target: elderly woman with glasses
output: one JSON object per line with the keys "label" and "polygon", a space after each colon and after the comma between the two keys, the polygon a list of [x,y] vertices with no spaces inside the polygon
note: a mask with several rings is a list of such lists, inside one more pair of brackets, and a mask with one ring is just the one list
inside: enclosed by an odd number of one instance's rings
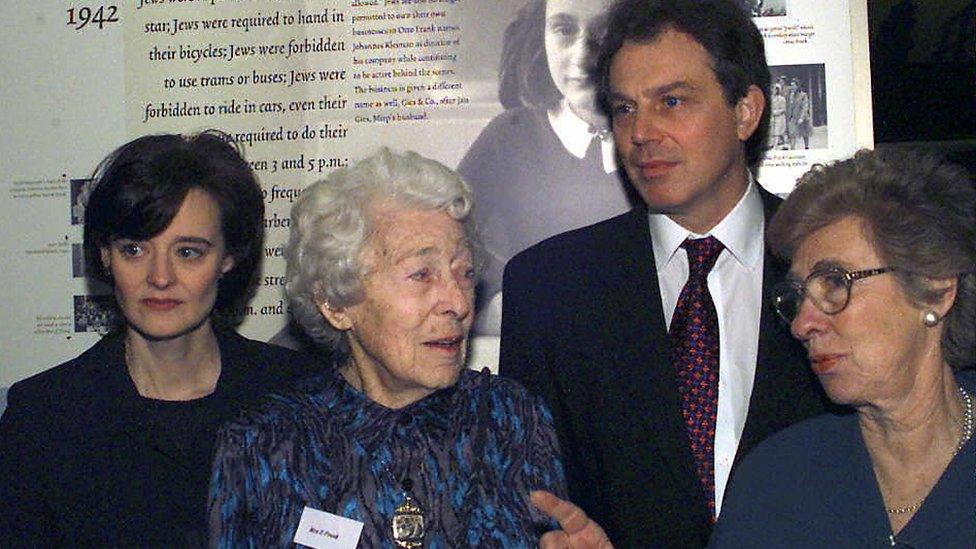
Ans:
{"label": "elderly woman with glasses", "polygon": [[973,440],[976,342],[976,191],[964,170],[933,158],[860,151],[854,158],[808,172],[771,222],[768,236],[772,250],[791,261],[790,276],[774,301],[778,311],[807,349],[812,369],[833,401],[851,408],[852,414],[821,416],[793,426],[766,441],[745,458],[735,473],[712,543],[717,547],[976,547],[976,444]]}
{"label": "elderly woman with glasses", "polygon": [[219,437],[210,501],[211,544],[220,547],[283,547],[298,543],[314,547],[532,547],[549,521],[528,503],[529,490],[539,488],[566,493],[551,416],[537,401],[511,381],[464,369],[469,330],[472,324],[478,246],[471,209],[471,190],[457,175],[440,164],[413,153],[401,155],[385,150],[306,189],[294,206],[287,255],[287,288],[292,311],[311,337],[334,350],[335,367],[300,384],[295,390],[271,397],[224,428]]}

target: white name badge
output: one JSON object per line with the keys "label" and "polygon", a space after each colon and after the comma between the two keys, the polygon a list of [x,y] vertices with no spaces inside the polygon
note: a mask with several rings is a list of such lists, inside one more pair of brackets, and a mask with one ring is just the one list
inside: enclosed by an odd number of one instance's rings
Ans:
{"label": "white name badge", "polygon": [[295,542],[316,549],[353,549],[357,547],[363,526],[362,522],[315,509],[305,506],[293,540]]}

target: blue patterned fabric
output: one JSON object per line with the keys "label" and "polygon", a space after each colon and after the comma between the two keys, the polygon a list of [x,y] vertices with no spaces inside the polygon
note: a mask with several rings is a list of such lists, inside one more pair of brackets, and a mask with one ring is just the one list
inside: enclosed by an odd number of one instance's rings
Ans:
{"label": "blue patterned fabric", "polygon": [[428,527],[424,547],[535,547],[540,534],[556,526],[527,502],[531,489],[547,489],[565,498],[565,482],[550,413],[514,381],[465,370],[457,384],[399,410],[384,408],[351,387],[335,369],[301,383],[294,392],[269,397],[220,431],[212,479],[209,509],[212,547],[290,547],[304,506],[365,522],[359,547],[393,548],[391,525],[394,509],[403,501],[402,478],[410,478],[412,498],[423,508]]}

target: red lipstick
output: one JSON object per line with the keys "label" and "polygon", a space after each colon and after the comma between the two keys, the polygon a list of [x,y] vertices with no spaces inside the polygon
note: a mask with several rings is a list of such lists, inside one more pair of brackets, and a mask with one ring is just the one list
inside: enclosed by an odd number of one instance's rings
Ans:
{"label": "red lipstick", "polygon": [[161,311],[168,311],[173,309],[182,303],[181,301],[174,299],[146,298],[140,301],[144,306],[152,310]]}
{"label": "red lipstick", "polygon": [[823,375],[829,373],[837,364],[843,356],[839,354],[826,354],[822,355],[814,355],[809,357],[812,371],[817,375]]}

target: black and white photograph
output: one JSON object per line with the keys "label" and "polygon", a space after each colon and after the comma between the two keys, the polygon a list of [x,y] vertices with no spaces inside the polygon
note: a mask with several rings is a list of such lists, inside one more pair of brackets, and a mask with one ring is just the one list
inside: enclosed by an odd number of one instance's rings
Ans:
{"label": "black and white photograph", "polygon": [[113,297],[109,295],[74,295],[73,299],[74,309],[74,329],[75,333],[86,332],[93,332],[101,334],[107,334],[115,323],[115,310],[112,304]]}
{"label": "black and white photograph", "polygon": [[84,250],[82,244],[78,243],[71,243],[71,272],[73,278],[84,278],[86,274],[84,254]]}
{"label": "black and white photograph", "polygon": [[91,190],[91,179],[71,179],[70,184],[71,210],[71,225],[84,225],[84,211],[87,204]]}
{"label": "black and white photograph", "polygon": [[787,0],[738,0],[744,11],[753,17],[764,17],[783,16],[787,15]]}
{"label": "black and white photograph", "polygon": [[770,67],[771,76],[770,97],[771,126],[769,138],[770,151],[821,149],[828,148],[827,99],[824,64],[775,65]]}
{"label": "black and white photograph", "polygon": [[630,189],[617,171],[612,138],[606,118],[596,104],[595,92],[586,75],[587,42],[611,2],[607,0],[530,0],[523,5],[505,31],[499,64],[498,97],[503,110],[486,125],[456,168],[474,190],[488,255],[488,264],[479,291],[477,333],[487,335],[499,334],[502,272],[507,261],[517,253],[551,236],[606,219],[629,210],[633,200]]}

